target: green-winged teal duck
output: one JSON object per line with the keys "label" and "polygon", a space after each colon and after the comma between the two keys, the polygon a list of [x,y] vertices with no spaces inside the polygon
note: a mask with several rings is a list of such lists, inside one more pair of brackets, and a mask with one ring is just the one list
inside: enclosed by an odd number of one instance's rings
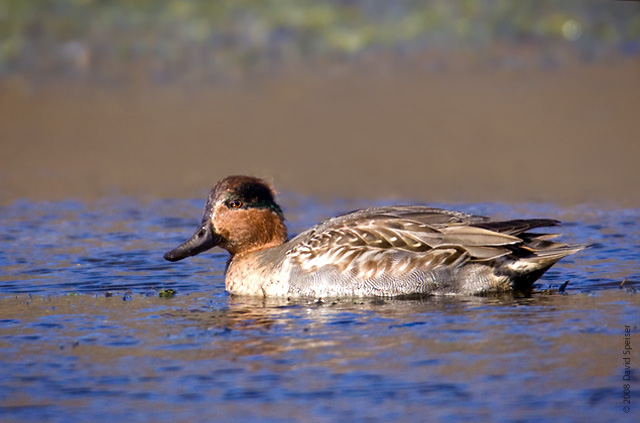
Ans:
{"label": "green-winged teal duck", "polygon": [[530,229],[558,225],[559,221],[548,219],[493,221],[485,217],[423,206],[391,206],[366,208],[329,219],[288,240],[284,215],[276,202],[273,189],[263,179],[247,176],[230,176],[218,182],[209,194],[201,224],[189,240],[163,256],[168,261],[177,261],[218,246],[225,249],[231,254],[226,271],[226,289],[233,294],[263,296],[341,297],[474,294],[514,290],[526,290],[556,262],[566,256],[581,250],[586,246],[562,244],[551,240],[560,234],[531,234]]}

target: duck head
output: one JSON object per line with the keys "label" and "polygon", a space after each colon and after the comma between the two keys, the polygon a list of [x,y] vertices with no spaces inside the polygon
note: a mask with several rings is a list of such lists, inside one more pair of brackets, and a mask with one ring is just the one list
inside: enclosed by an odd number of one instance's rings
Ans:
{"label": "duck head", "polygon": [[193,235],[181,245],[163,255],[167,261],[178,261],[219,246],[230,252],[232,256],[278,246],[287,240],[287,232],[282,211],[276,202],[273,189],[264,180],[249,176],[230,176],[218,182],[209,193],[201,223]]}

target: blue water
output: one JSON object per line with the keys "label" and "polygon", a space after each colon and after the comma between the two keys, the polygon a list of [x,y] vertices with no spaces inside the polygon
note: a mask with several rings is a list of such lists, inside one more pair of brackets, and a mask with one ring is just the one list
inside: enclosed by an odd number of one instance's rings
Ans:
{"label": "blue water", "polygon": [[[640,361],[638,329],[640,322],[640,210],[577,206],[485,204],[439,206],[504,218],[550,217],[568,222],[560,229],[564,242],[594,244],[590,249],[563,260],[539,281],[531,298],[497,297],[425,298],[420,300],[345,300],[325,302],[230,298],[224,291],[225,252],[217,250],[177,263],[164,262],[161,255],[190,236],[201,218],[202,201],[161,200],[145,202],[124,198],[90,202],[46,202],[18,201],[0,210],[0,422],[112,422],[116,419],[132,422],[241,422],[428,421],[441,422],[635,421],[640,414],[637,402],[640,386],[634,369],[629,414],[623,411],[623,359],[625,325],[630,325],[633,369]],[[352,201],[319,202],[309,198],[286,194],[282,200],[292,235],[325,218],[373,203]],[[160,298],[157,290],[171,288],[177,292],[173,298]],[[556,291],[565,281],[570,281],[564,293]]]}

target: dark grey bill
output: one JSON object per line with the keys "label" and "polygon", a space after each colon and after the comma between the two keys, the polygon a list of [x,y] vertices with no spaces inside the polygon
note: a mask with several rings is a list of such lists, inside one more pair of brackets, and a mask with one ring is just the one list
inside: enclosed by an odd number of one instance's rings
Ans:
{"label": "dark grey bill", "polygon": [[193,256],[217,246],[221,241],[220,236],[216,234],[212,226],[211,222],[203,222],[203,223],[192,236],[192,237],[182,244],[174,249],[164,254],[165,259],[172,262],[181,260],[187,257]]}

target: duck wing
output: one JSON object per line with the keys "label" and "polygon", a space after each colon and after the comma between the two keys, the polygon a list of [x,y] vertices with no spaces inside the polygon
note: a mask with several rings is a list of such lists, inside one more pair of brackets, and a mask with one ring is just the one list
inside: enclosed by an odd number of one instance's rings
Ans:
{"label": "duck wing", "polygon": [[371,207],[357,210],[343,214],[328,220],[323,224],[339,224],[344,221],[363,220],[369,218],[401,218],[432,225],[465,224],[477,224],[491,221],[487,217],[425,206],[411,205],[400,205],[398,206],[393,206]]}
{"label": "duck wing", "polygon": [[378,277],[383,273],[399,277],[405,275],[418,268],[427,271],[443,266],[459,266],[471,260],[482,261],[494,259],[512,253],[509,247],[524,242],[520,237],[481,226],[489,223],[485,217],[420,206],[394,206],[369,208],[332,218],[293,239],[288,255],[303,271],[314,272],[325,266],[333,266],[340,272],[350,272],[357,277],[366,279]]}

